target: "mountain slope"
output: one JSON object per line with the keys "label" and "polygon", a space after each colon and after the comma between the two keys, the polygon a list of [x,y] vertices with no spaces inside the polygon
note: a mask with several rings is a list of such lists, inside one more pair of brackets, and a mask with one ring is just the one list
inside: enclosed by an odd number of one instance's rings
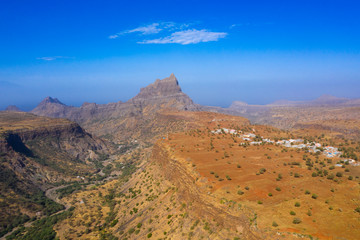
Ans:
{"label": "mountain slope", "polygon": [[78,176],[87,176],[96,171],[96,167],[89,160],[95,161],[103,154],[109,153],[109,148],[105,142],[92,136],[86,132],[77,124],[64,119],[53,119],[37,116],[27,113],[5,111],[0,113],[0,207],[1,211],[0,224],[0,237],[17,225],[27,220],[31,217],[45,215],[49,215],[62,209],[62,206],[52,201],[45,196],[44,191],[53,184],[79,180]]}

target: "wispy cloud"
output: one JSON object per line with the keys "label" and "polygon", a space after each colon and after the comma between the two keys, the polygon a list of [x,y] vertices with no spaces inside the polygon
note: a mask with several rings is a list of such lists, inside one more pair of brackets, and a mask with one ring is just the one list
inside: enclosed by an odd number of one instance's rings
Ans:
{"label": "wispy cloud", "polygon": [[161,38],[149,40],[145,40],[137,43],[146,44],[162,44],[175,43],[185,45],[190,44],[194,44],[202,42],[218,41],[220,39],[226,37],[227,33],[223,32],[212,32],[204,29],[200,30],[193,29],[189,30],[179,31],[173,33],[169,36],[168,36]]}
{"label": "wispy cloud", "polygon": [[145,35],[156,34],[166,29],[172,29],[183,26],[184,25],[178,26],[173,22],[161,22],[157,23],[153,23],[148,25],[138,27],[133,29],[123,31],[109,36],[109,39],[115,39],[121,36],[122,35],[133,33],[138,33],[142,35]]}
{"label": "wispy cloud", "polygon": [[40,57],[36,58],[37,60],[52,61],[58,59],[72,59],[75,57],[60,56],[51,56],[49,57]]}
{"label": "wispy cloud", "polygon": [[138,27],[134,29],[123,32],[126,33],[137,33],[137,32],[142,34],[145,35],[158,33],[163,30],[160,26],[159,28],[160,24],[158,23],[153,23],[151,24],[146,26]]}

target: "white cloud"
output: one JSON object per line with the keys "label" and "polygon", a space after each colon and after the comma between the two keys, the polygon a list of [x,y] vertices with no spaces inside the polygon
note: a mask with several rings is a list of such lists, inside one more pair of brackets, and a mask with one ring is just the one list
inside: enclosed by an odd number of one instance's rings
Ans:
{"label": "white cloud", "polygon": [[39,60],[52,61],[56,59],[56,57],[37,57],[39,58],[35,58]]}
{"label": "white cloud", "polygon": [[157,23],[153,23],[151,24],[146,26],[140,27],[138,27],[134,29],[123,32],[126,33],[133,33],[138,32],[144,35],[153,34],[158,33],[163,30],[163,29],[158,26],[161,24]]}
{"label": "white cloud", "polygon": [[173,32],[177,30],[183,30],[189,27],[192,24],[180,24],[172,22],[157,22],[159,23],[154,23],[144,26],[140,26],[136,28],[128,30],[123,31],[109,36],[108,38],[111,39],[115,39],[121,36],[122,35],[134,33],[138,33],[141,35],[147,35],[156,34],[160,32],[165,30],[169,32]]}
{"label": "white cloud", "polygon": [[202,42],[218,41],[220,39],[226,37],[227,33],[223,32],[212,32],[204,29],[202,30],[191,29],[193,30],[187,30],[175,32],[173,33],[169,36],[161,38],[149,40],[145,40],[141,42],[137,42],[143,44],[162,44],[175,43],[185,45],[190,44],[194,44]]}
{"label": "white cloud", "polygon": [[113,39],[117,38],[121,35],[132,33],[139,33],[143,35],[147,35],[159,33],[161,31],[165,29],[173,27],[175,24],[171,22],[165,22],[163,23],[153,23],[148,25],[135,28],[130,30],[126,30],[109,36],[109,39]]}
{"label": "white cloud", "polygon": [[69,59],[69,58],[73,59],[75,57],[60,56],[52,56],[50,57],[40,57],[36,58],[37,60],[52,61],[58,59]]}
{"label": "white cloud", "polygon": [[111,35],[110,34],[109,39],[114,39],[119,37],[120,36],[116,34],[115,35]]}

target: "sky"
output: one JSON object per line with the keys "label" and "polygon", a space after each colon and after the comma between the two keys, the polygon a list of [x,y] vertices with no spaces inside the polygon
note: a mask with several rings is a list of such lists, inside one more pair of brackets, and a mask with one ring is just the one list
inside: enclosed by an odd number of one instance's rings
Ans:
{"label": "sky", "polygon": [[356,1],[307,0],[279,1],[204,1],[196,0],[148,1],[124,0],[120,1],[66,0],[1,0],[0,5],[0,110],[9,105],[16,105],[24,110],[31,110],[46,96],[55,97],[67,105],[79,106],[84,102],[104,103],[126,101],[136,95],[140,88],[174,73],[184,91],[198,104],[226,107],[236,100],[256,104],[267,104],[281,99],[296,100],[312,100],[323,94],[329,94],[339,97],[360,98],[360,3]]}

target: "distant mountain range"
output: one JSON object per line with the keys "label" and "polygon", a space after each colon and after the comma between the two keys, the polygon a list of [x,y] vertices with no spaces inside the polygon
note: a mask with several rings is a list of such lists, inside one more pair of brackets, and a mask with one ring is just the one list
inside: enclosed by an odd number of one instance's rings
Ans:
{"label": "distant mountain range", "polygon": [[[356,99],[340,98],[329,95],[323,95],[314,100],[308,101],[297,101],[281,100],[265,105],[252,105],[239,101],[235,101],[227,108],[208,106],[204,106],[194,103],[190,97],[181,90],[179,83],[174,74],[162,80],[158,79],[153,83],[141,89],[139,93],[134,97],[126,102],[120,102],[106,104],[86,103],[79,107],[68,106],[64,104],[56,98],[48,97],[43,100],[39,105],[30,112],[41,116],[60,118],[66,118],[79,123],[89,131],[98,135],[103,136],[110,133],[119,132],[125,129],[136,129],[143,128],[148,119],[154,119],[157,112],[171,109],[181,111],[206,111],[246,117],[256,124],[267,124],[286,129],[293,127],[298,122],[333,118],[329,112],[324,115],[323,109],[356,107],[360,107],[360,99]],[[8,111],[20,111],[16,106],[9,106]],[[304,113],[304,108],[313,113]],[[129,137],[128,134],[124,134],[123,138]],[[341,114],[335,118],[342,118]],[[351,118],[353,116],[347,116],[346,119]],[[101,123],[101,129],[97,126]],[[317,115],[313,111],[320,113]],[[300,116],[298,112],[303,112]]]}
{"label": "distant mountain range", "polygon": [[[67,106],[55,98],[47,97],[35,108],[30,112],[36,115],[59,118],[66,118],[79,123],[91,132],[101,136],[117,133],[120,139],[126,139],[137,129],[143,129],[146,125],[148,119],[153,119],[158,111],[169,109],[183,111],[201,111],[201,106],[193,103],[189,96],[183,93],[174,74],[171,74],[169,77],[162,80],[158,79],[153,83],[146,87],[141,89],[139,94],[126,102],[120,102],[104,104],[85,103],[80,107]],[[131,131],[121,131],[126,129]]]}
{"label": "distant mountain range", "polygon": [[[282,100],[278,100],[272,103],[264,105],[254,105],[257,106],[265,106],[269,107],[282,106],[332,106],[336,105],[351,106],[356,106],[360,105],[360,99],[341,98],[330,95],[325,94],[314,100],[304,101],[298,101]],[[246,106],[250,106],[247,103],[238,101],[234,101],[229,108],[234,109],[241,107],[239,108]]]}

